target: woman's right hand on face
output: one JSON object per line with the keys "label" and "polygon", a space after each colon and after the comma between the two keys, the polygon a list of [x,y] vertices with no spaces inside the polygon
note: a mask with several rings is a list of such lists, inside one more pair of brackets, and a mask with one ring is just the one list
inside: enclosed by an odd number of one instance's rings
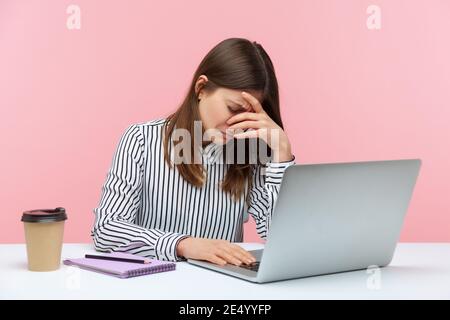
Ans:
{"label": "woman's right hand on face", "polygon": [[177,246],[177,255],[185,257],[187,259],[205,260],[222,266],[228,263],[233,264],[238,266],[243,263],[246,264],[250,264],[256,261],[256,260],[249,252],[237,245],[226,240],[222,240],[202,238],[188,237],[180,241]]}

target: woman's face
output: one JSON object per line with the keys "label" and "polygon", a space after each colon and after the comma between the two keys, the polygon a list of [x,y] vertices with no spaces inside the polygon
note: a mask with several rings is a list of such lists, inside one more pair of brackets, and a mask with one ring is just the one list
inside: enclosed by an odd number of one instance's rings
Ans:
{"label": "woman's face", "polygon": [[[221,137],[221,141],[216,141],[215,136],[210,139],[217,143],[225,143],[232,138],[232,135],[226,133],[228,126],[226,122],[228,119],[237,114],[243,112],[254,112],[251,105],[243,98],[240,90],[235,90],[224,88],[218,88],[211,93],[206,92],[201,89],[199,93],[197,88],[207,81],[207,76],[201,75],[196,84],[196,90],[199,100],[199,111],[202,122],[202,125],[205,130],[209,130],[209,132],[215,132],[211,129],[216,129],[217,135]],[[261,103],[261,93],[256,91],[247,90],[245,91],[256,97]]]}

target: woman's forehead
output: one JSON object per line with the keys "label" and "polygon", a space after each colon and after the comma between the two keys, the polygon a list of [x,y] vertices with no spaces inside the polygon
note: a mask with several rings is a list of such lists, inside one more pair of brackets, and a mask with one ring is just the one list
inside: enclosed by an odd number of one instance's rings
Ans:
{"label": "woman's forehead", "polygon": [[[244,90],[239,90],[223,89],[225,90],[224,94],[223,94],[226,99],[236,104],[237,104],[241,105],[246,103],[246,101],[243,97],[241,93]],[[262,93],[258,91],[252,90],[245,90],[245,92],[249,93],[254,96],[257,100],[261,102],[262,98]]]}

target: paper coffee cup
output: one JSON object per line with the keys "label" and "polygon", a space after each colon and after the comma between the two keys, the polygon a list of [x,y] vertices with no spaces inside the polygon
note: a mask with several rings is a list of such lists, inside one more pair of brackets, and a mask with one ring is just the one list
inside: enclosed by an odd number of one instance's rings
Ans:
{"label": "paper coffee cup", "polygon": [[61,253],[63,240],[64,224],[67,217],[65,209],[61,207],[53,209],[40,209],[27,211],[23,212],[21,221],[23,221],[24,225],[28,262],[28,269],[31,271],[51,271],[59,269],[61,261]]}

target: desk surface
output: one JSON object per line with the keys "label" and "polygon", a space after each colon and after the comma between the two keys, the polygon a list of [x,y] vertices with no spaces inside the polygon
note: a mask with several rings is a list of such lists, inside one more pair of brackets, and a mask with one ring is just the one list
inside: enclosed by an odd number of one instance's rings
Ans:
{"label": "desk surface", "polygon": [[[9,299],[189,299],[364,299],[450,299],[450,243],[400,243],[397,247],[392,263],[375,274],[364,270],[263,284],[255,284],[191,265],[185,262],[178,262],[176,271],[126,279],[120,279],[63,265],[59,270],[51,272],[31,272],[27,270],[26,259],[26,249],[24,244],[0,244],[0,298]],[[64,244],[61,258],[71,258],[82,257],[85,253],[94,252],[91,244]],[[248,250],[261,248],[262,244],[242,244]]]}

